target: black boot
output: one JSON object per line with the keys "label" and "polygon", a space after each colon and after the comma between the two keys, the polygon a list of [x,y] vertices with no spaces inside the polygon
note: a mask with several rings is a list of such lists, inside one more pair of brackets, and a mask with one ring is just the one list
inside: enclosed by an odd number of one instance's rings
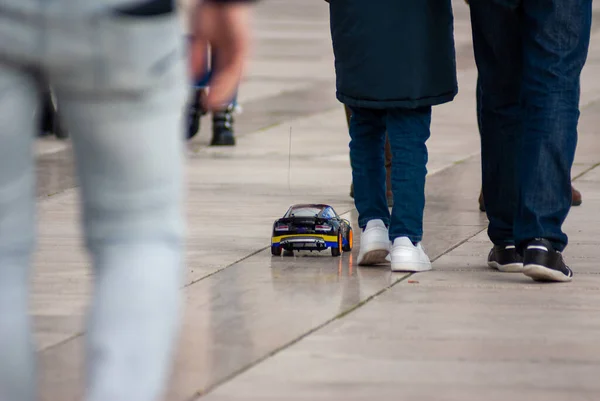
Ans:
{"label": "black boot", "polygon": [[41,107],[40,132],[38,136],[43,137],[47,137],[52,135],[54,127],[54,106],[52,102],[51,96],[49,91],[42,93]]}
{"label": "black boot", "polygon": [[62,125],[58,110],[54,102],[53,103],[51,92],[47,91],[42,96],[42,107],[41,132],[39,136],[47,137],[53,134],[57,139],[67,139],[69,136],[67,131]]}
{"label": "black boot", "polygon": [[214,112],[213,115],[213,135],[210,146],[235,146],[235,138],[233,128],[234,119],[233,114],[234,106],[230,105],[224,111]]}
{"label": "black boot", "polygon": [[202,115],[205,114],[202,107],[200,97],[200,91],[196,91],[190,104],[188,108],[188,120],[187,139],[189,140],[196,136],[200,129],[200,120]]}

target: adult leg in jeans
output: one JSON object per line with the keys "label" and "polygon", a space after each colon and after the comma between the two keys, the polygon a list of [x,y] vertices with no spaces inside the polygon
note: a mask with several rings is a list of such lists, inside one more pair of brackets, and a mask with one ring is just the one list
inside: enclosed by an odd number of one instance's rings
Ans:
{"label": "adult leg in jeans", "polygon": [[179,315],[179,291],[182,277],[183,225],[181,213],[182,169],[181,100],[182,92],[161,90],[139,99],[60,97],[65,117],[73,136],[79,175],[82,183],[86,240],[92,258],[96,276],[87,333],[88,400],[154,400],[162,390],[167,378],[175,332]]}
{"label": "adult leg in jeans", "polygon": [[[49,54],[49,76],[61,108],[61,114],[72,136],[81,186],[86,244],[92,258],[95,275],[92,303],[87,324],[87,372],[86,401],[145,401],[159,399],[170,372],[172,354],[179,321],[180,293],[183,275],[183,244],[184,228],[182,211],[184,142],[182,118],[186,98],[185,63],[181,31],[174,13],[148,18],[144,16],[115,17],[113,13],[89,24],[75,23],[70,27],[76,35],[79,26],[94,30],[60,41],[62,47],[92,49],[74,58],[73,66],[80,74],[66,74],[52,66],[61,64],[60,55],[69,52],[60,48]],[[98,39],[99,44],[83,46],[78,36]],[[84,68],[92,61],[97,70]],[[56,20],[48,23],[51,35]]]}
{"label": "adult leg in jeans", "polygon": [[387,112],[383,110],[366,109],[353,107],[351,120],[350,131],[351,140],[350,145],[350,156],[352,168],[355,204],[359,215],[359,227],[364,228],[369,220],[381,219],[387,227],[390,223],[390,214],[387,206],[386,195],[386,177],[384,161],[384,155],[386,124],[385,117]]}
{"label": "adult leg in jeans", "polygon": [[482,152],[482,179],[486,210],[489,220],[488,235],[495,245],[514,245],[513,225],[516,213],[517,190],[516,171],[517,143],[522,127],[520,96],[522,63],[521,14],[519,10],[500,5],[488,0],[472,0],[470,4],[475,58],[479,72],[477,92],[478,122],[481,136]]}
{"label": "adult leg in jeans", "polygon": [[425,204],[425,183],[427,171],[426,166],[428,159],[426,143],[430,135],[431,113],[431,107],[423,107],[415,109],[392,109],[387,112],[387,127],[392,155],[392,188],[395,200],[392,210],[389,234],[391,242],[400,237],[407,237],[415,244],[421,242],[423,231],[423,215]]}
{"label": "adult leg in jeans", "polygon": [[519,206],[514,230],[517,243],[521,245],[535,238],[543,238],[550,241],[556,251],[562,251],[567,243],[567,237],[562,230],[562,225],[569,211],[571,203],[571,170],[577,142],[577,127],[579,115],[580,74],[586,59],[590,38],[592,7],[592,0],[528,0],[523,2],[524,29],[522,101],[525,115],[523,135],[518,152],[519,190]]}
{"label": "adult leg in jeans", "polygon": [[[476,92],[477,106],[477,113],[478,129],[481,134],[481,122],[480,124],[481,103],[480,99],[481,95],[481,90],[479,81],[478,79]],[[572,197],[571,206],[580,206],[582,203],[582,195],[580,191],[579,191],[571,185]],[[478,202],[480,211],[485,212],[486,210],[485,205],[485,201],[483,195],[483,190],[481,189],[479,196]]]}
{"label": "adult leg in jeans", "polygon": [[34,245],[35,215],[34,207],[35,191],[33,141],[39,126],[39,120],[34,116],[40,97],[35,77],[14,67],[0,63],[0,400],[33,401],[36,396],[36,381],[34,369],[34,348],[28,311],[29,301],[28,285],[31,257]]}

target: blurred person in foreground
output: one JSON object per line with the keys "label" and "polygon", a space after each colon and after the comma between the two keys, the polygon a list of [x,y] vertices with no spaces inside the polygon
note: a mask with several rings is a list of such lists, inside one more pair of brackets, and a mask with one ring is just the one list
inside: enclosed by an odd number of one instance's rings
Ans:
{"label": "blurred person in foreground", "polygon": [[[162,395],[169,373],[180,317],[180,288],[183,276],[184,225],[183,210],[183,109],[188,91],[186,42],[171,0],[130,1],[120,0],[59,0],[48,2],[25,0],[0,0],[0,197],[0,401],[33,401],[38,399],[32,326],[28,311],[28,281],[35,240],[35,158],[32,145],[39,126],[40,91],[39,76],[51,85],[61,109],[61,117],[73,140],[81,186],[86,244],[93,261],[95,280],[86,332],[86,401],[155,401]],[[238,84],[247,47],[249,10],[247,3],[215,1],[198,4],[190,65],[194,76],[200,75],[204,48],[210,43],[221,54],[205,104],[210,111],[226,107]]]}
{"label": "blurred person in foreground", "polygon": [[[421,246],[425,200],[426,165],[428,158],[426,143],[430,135],[432,106],[452,101],[457,92],[456,68],[453,35],[453,16],[450,0],[409,1],[405,0],[382,0],[371,4],[362,0],[332,0],[330,4],[330,20],[336,71],[337,98],[351,109],[350,130],[350,156],[353,178],[355,204],[359,215],[358,223],[362,230],[358,262],[361,266],[383,263],[390,257],[392,271],[423,271],[431,269],[430,260]],[[386,130],[391,149],[393,205],[391,215],[387,205],[386,190],[385,152]]]}
{"label": "blurred person in foreground", "polygon": [[477,105],[482,147],[483,196],[489,221],[488,234],[494,246],[488,255],[488,265],[501,271],[522,272],[536,281],[570,282],[574,274],[564,261],[562,254],[569,240],[561,228],[573,202],[571,170],[576,150],[580,92],[580,76],[587,57],[591,31],[592,0],[470,0],[474,53],[478,71]]}

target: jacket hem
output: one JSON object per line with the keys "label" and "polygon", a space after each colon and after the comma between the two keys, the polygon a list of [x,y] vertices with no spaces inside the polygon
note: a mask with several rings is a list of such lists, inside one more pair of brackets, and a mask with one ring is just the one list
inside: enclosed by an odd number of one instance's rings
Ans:
{"label": "jacket hem", "polygon": [[426,97],[415,99],[378,100],[360,99],[345,95],[337,91],[336,94],[336,98],[342,103],[350,107],[355,107],[371,109],[405,108],[410,109],[427,106],[433,106],[438,105],[452,101],[458,93],[458,88],[450,92],[430,97]]}

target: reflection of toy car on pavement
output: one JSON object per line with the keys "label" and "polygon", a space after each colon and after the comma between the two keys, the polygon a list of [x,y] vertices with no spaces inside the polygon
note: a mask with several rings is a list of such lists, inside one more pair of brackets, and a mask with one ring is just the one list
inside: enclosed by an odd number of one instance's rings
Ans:
{"label": "reflection of toy car on pavement", "polygon": [[331,206],[320,204],[298,204],[290,207],[284,216],[274,223],[272,236],[271,251],[273,255],[280,256],[284,250],[289,255],[295,250],[321,251],[330,247],[332,256],[339,256],[342,251],[346,252],[351,251],[353,244],[353,233],[349,221],[339,217]]}

